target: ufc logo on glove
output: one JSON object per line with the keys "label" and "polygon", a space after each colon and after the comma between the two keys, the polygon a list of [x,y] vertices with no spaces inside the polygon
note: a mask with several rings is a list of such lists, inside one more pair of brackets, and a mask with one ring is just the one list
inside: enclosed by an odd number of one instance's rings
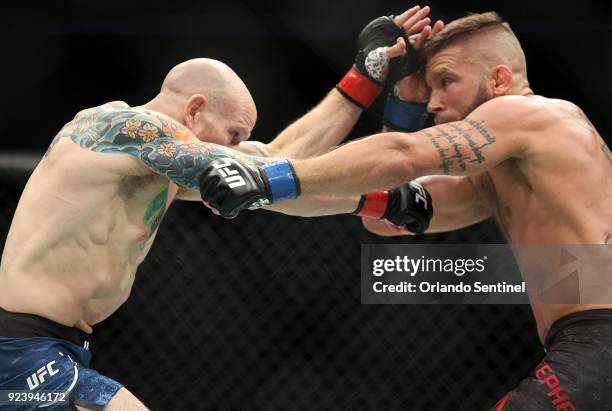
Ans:
{"label": "ufc logo on glove", "polygon": [[246,185],[246,183],[242,176],[240,176],[238,171],[230,168],[231,164],[227,159],[223,163],[215,164],[214,165],[215,168],[228,184],[229,188],[234,188],[244,186]]}
{"label": "ufc logo on glove", "polygon": [[428,203],[426,195],[425,190],[420,184],[414,181],[413,181],[409,183],[411,187],[418,191],[415,195],[416,202],[420,202],[425,206],[423,207],[428,208]]}

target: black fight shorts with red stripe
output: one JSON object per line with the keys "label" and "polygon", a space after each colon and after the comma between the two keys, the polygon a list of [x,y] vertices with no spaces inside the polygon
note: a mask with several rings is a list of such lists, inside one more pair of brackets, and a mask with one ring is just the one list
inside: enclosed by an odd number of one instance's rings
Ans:
{"label": "black fight shorts with red stripe", "polygon": [[574,313],[564,317],[553,323],[546,337],[545,344],[546,355],[530,374],[514,389],[506,394],[490,411],[542,411],[546,410],[559,411],[596,411],[612,411],[612,309],[597,309]]}

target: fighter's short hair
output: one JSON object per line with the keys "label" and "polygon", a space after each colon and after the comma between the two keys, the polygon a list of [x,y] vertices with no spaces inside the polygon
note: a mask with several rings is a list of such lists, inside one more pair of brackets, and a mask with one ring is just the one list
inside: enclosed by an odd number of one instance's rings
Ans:
{"label": "fighter's short hair", "polygon": [[471,13],[464,17],[453,21],[448,24],[437,34],[426,42],[424,48],[425,54],[428,59],[441,50],[457,42],[477,33],[498,29],[506,32],[516,39],[516,37],[509,24],[503,20],[501,16],[494,12],[486,12],[484,13]]}

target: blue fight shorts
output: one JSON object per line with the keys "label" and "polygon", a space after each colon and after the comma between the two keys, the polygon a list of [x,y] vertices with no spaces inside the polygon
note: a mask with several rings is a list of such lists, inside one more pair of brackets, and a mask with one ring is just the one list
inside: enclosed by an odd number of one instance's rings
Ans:
{"label": "blue fight shorts", "polygon": [[[105,407],[122,386],[117,382],[96,372],[90,368],[91,354],[88,350],[89,342],[87,334],[79,330],[65,326],[35,315],[9,312],[0,308],[0,402],[0,410],[76,410],[75,405]],[[28,394],[34,395],[38,392],[53,400],[34,404],[21,405],[16,399],[27,399]]]}

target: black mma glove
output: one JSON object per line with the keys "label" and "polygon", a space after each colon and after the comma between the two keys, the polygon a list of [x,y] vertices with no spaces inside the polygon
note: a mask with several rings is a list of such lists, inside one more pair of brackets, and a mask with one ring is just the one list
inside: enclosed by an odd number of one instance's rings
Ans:
{"label": "black mma glove", "polygon": [[299,184],[289,160],[282,160],[260,166],[248,165],[231,158],[224,158],[212,161],[203,171],[199,178],[200,192],[203,200],[220,212],[221,216],[228,218],[235,218],[241,210],[258,208],[271,203],[285,199],[296,198],[299,194]]}
{"label": "black mma glove", "polygon": [[[382,16],[371,21],[359,34],[357,45],[358,52],[353,66],[336,87],[345,97],[362,108],[366,108],[370,106],[385,84],[384,75],[389,67],[391,67],[390,77],[394,78],[393,83],[402,77],[416,70],[418,66],[416,59],[416,54],[404,30],[394,23],[394,16]],[[391,59],[387,56],[386,49],[394,45],[398,37],[403,37],[408,51],[405,56]]]}
{"label": "black mma glove", "polygon": [[414,180],[397,188],[389,191],[368,193],[362,196],[361,200],[358,207],[353,214],[370,218],[380,219],[384,219],[398,226],[404,226],[413,233],[418,234],[424,233],[427,229],[433,215],[433,209],[431,197],[427,190]]}

